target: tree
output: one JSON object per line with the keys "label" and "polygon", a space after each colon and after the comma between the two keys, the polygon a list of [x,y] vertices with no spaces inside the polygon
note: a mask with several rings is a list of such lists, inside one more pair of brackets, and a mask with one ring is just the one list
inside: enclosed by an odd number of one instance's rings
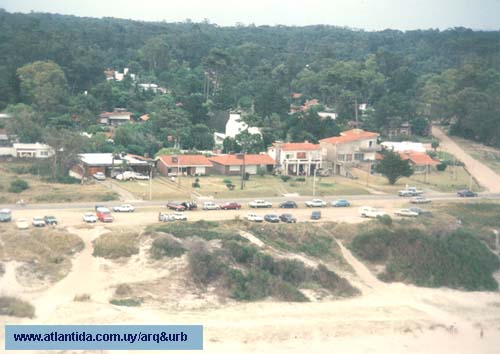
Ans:
{"label": "tree", "polygon": [[431,145],[432,149],[436,152],[436,151],[440,144],[438,140],[432,140]]}
{"label": "tree", "polygon": [[400,177],[408,177],[413,174],[413,170],[408,160],[403,160],[398,153],[390,150],[386,150],[382,151],[383,157],[381,161],[376,165],[376,171],[386,177],[391,185],[394,185]]}
{"label": "tree", "polygon": [[37,109],[44,113],[52,113],[63,112],[68,102],[69,96],[68,88],[65,74],[59,65],[51,61],[38,61],[25,65],[17,70],[20,83],[21,94],[27,104],[34,104]]}
{"label": "tree", "polygon": [[41,120],[31,107],[21,103],[20,104],[12,105],[7,107],[6,113],[12,117],[8,122],[6,128],[9,135],[17,136],[18,140],[22,143],[33,143],[40,142],[42,137],[42,127],[39,122]]}

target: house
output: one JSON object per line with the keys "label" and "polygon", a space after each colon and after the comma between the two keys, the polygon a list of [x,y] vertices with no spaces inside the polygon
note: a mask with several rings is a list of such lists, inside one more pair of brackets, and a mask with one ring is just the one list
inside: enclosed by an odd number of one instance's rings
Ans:
{"label": "house", "polygon": [[138,84],[138,87],[144,91],[150,91],[156,94],[159,93],[163,94],[167,93],[167,89],[156,84],[152,83],[140,83],[142,84]]}
{"label": "house", "polygon": [[327,119],[336,120],[337,117],[337,113],[333,112],[317,112],[317,113],[320,117],[323,120]]}
{"label": "house", "polygon": [[124,68],[122,74],[121,72],[110,69],[105,70],[104,72],[107,81],[123,81],[124,78],[128,75],[134,82],[136,79],[136,75],[132,73],[129,72],[129,68]]}
{"label": "house", "polygon": [[259,169],[263,169],[267,172],[272,172],[276,163],[275,160],[266,154],[228,154],[211,157],[209,157],[209,161],[213,164],[213,170],[217,173],[225,175],[241,175],[243,171],[250,174],[257,174]]}
{"label": "house", "polygon": [[314,174],[314,171],[322,167],[322,154],[320,144],[312,144],[307,141],[299,143],[285,143],[278,141],[268,148],[268,155],[276,161],[276,167],[285,174],[290,175],[304,175],[309,176]]}
{"label": "house", "polygon": [[16,153],[10,138],[5,129],[0,129],[0,156],[16,156]]}
{"label": "house", "polygon": [[117,108],[112,112],[102,112],[99,117],[99,124],[103,125],[112,126],[117,126],[123,124],[128,123],[132,121],[132,113],[128,112],[121,108]]}
{"label": "house", "polygon": [[263,135],[258,127],[249,127],[247,123],[245,123],[241,117],[241,112],[230,112],[229,117],[226,123],[225,128],[225,133],[221,133],[215,132],[213,136],[214,138],[214,143],[215,147],[222,147],[224,139],[228,137],[235,139],[236,135],[246,131],[250,134],[256,134]]}
{"label": "house", "polygon": [[425,153],[426,152],[426,148],[425,147],[422,143],[406,141],[400,142],[396,142],[386,141],[381,143],[381,147],[397,152],[421,152]]}
{"label": "house", "polygon": [[145,122],[149,120],[150,118],[149,114],[145,114],[140,116],[140,121]]}
{"label": "house", "polygon": [[396,136],[410,136],[412,133],[412,127],[410,123],[408,122],[404,122],[397,126],[388,128],[386,131],[387,136],[391,137]]}
{"label": "house", "polygon": [[322,152],[325,168],[331,168],[334,174],[348,177],[352,177],[350,171],[351,167],[359,167],[365,164],[371,164],[371,162],[376,160],[376,152],[381,150],[381,146],[378,142],[379,133],[371,132],[360,129],[352,129],[340,133],[340,136],[336,136],[320,140],[320,144]]}
{"label": "house", "polygon": [[27,144],[19,143],[14,143],[13,148],[15,152],[15,156],[21,158],[38,158],[42,159],[44,158],[48,158],[54,155],[54,149],[48,145],[40,143],[31,143]]}
{"label": "house", "polygon": [[412,166],[415,173],[430,173],[433,167],[435,167],[440,164],[440,162],[432,159],[427,153],[423,152],[417,152],[412,151],[408,152],[399,152],[400,157],[404,160],[408,160]]}
{"label": "house", "polygon": [[203,175],[207,174],[207,169],[213,167],[213,165],[204,155],[162,155],[157,158],[157,168],[162,175],[166,176],[189,175],[187,176],[198,175]]}
{"label": "house", "polygon": [[107,176],[111,176],[114,172],[126,168],[144,174],[149,174],[152,166],[154,166],[154,161],[150,159],[141,156],[128,154],[96,153],[87,153],[83,154],[79,154],[79,165],[82,172],[82,177],[87,177],[91,176],[97,172],[102,172]]}

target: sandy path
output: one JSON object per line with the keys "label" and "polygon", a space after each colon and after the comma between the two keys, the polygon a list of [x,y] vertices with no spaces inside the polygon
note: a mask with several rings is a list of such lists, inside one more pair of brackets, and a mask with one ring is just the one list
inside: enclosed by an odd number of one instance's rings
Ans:
{"label": "sandy path", "polygon": [[500,193],[500,177],[492,170],[487,166],[472,157],[467,153],[438,127],[436,126],[432,126],[432,135],[440,140],[440,148],[456,156],[461,161],[464,163],[467,169],[473,176],[479,184],[488,190],[492,193]]}

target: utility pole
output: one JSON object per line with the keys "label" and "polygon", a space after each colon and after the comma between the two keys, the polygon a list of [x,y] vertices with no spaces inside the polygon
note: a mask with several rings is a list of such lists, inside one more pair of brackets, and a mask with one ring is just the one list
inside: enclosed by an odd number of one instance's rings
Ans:
{"label": "utility pole", "polygon": [[153,168],[153,164],[151,162],[150,166],[149,181],[149,200],[152,200],[152,185],[153,171],[152,173]]}
{"label": "utility pole", "polygon": [[246,169],[245,162],[245,156],[246,152],[244,151],[240,154],[242,154],[243,164],[242,163],[241,174],[241,184],[240,189],[243,190],[244,188],[245,170]]}

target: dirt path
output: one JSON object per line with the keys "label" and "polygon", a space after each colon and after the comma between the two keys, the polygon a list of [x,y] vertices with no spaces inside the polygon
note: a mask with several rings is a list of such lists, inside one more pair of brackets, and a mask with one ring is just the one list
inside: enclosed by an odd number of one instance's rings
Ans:
{"label": "dirt path", "polygon": [[467,169],[481,186],[493,193],[500,193],[500,177],[492,170],[487,166],[472,157],[467,153],[438,127],[436,126],[432,126],[432,135],[440,140],[440,148],[456,156],[461,161],[464,163]]}
{"label": "dirt path", "polygon": [[100,183],[119,195],[120,200],[126,202],[139,202],[143,200],[132,193],[118,185],[118,183],[114,181],[108,180],[100,182]]}

